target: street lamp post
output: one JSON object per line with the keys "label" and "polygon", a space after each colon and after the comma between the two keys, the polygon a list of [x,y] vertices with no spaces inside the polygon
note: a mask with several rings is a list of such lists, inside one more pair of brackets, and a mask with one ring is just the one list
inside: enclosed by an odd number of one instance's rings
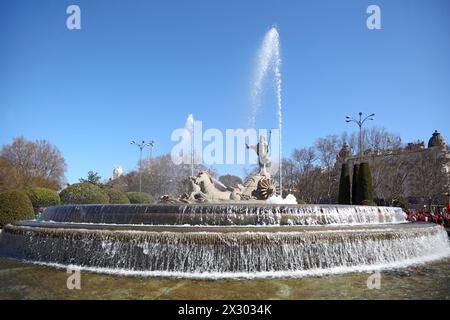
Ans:
{"label": "street lamp post", "polygon": [[155,142],[154,140],[150,140],[149,144],[148,142],[149,152],[149,157],[151,160],[152,156],[152,150]]}
{"label": "street lamp post", "polygon": [[352,117],[346,116],[346,121],[347,123],[351,122],[355,122],[359,127],[359,159],[362,160],[363,156],[363,145],[362,128],[364,123],[368,120],[375,120],[372,118],[376,115],[373,113],[369,115],[364,118],[362,118],[362,112],[360,112],[358,114],[359,116],[359,120],[356,119]]}
{"label": "street lamp post", "polygon": [[135,145],[140,149],[139,166],[139,192],[142,192],[142,152],[145,147],[149,147],[150,151],[150,155],[151,154],[153,146],[154,146],[154,140],[150,140],[149,142],[145,142],[143,139],[141,143],[136,143],[136,141],[134,139],[129,143]]}

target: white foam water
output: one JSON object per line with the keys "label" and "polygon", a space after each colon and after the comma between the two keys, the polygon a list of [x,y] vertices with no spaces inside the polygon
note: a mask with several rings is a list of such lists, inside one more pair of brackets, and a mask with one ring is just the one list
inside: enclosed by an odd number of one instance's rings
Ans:
{"label": "white foam water", "polygon": [[290,204],[292,205],[297,204],[297,201],[294,195],[290,194],[285,197],[287,198],[282,198],[282,196],[280,195],[274,195],[269,197],[266,201],[267,204]]}
{"label": "white foam water", "polygon": [[428,224],[410,224],[406,226],[379,227],[370,229],[363,228],[320,230],[305,228],[300,232],[162,232],[96,230],[56,229],[29,227],[7,226],[2,235],[2,255],[23,260],[36,262],[47,265],[60,266],[75,265],[87,271],[129,275],[214,279],[223,278],[250,278],[297,277],[399,267],[449,257],[450,251],[446,230],[441,227]]}
{"label": "white foam water", "polygon": [[450,249],[446,231],[443,227],[425,223],[407,223],[402,209],[387,207],[325,205],[247,204],[218,203],[205,205],[73,206],[58,207],[45,212],[41,221],[23,221],[5,227],[0,235],[0,256],[62,267],[72,265],[88,271],[129,275],[209,279],[240,278],[297,277],[389,268],[430,261],[448,256]]}
{"label": "white foam water", "polygon": [[[261,207],[250,205],[236,205],[230,204],[224,205],[218,204],[205,206],[199,205],[189,205],[182,209],[183,215],[181,223],[194,224],[202,224],[200,223],[190,223],[195,219],[199,220],[199,216],[210,225],[224,225],[237,224],[244,225],[247,218],[253,217],[256,225],[346,225],[396,223],[406,222],[405,215],[401,208],[389,207],[356,206],[336,205],[303,205],[267,204]],[[274,200],[279,201],[280,195]]]}
{"label": "white foam water", "polygon": [[[124,206],[120,205],[100,206],[64,206],[47,208],[37,224],[51,221],[66,223],[88,223],[101,224],[142,225],[202,225],[206,226],[231,225],[318,225],[390,223],[406,222],[405,215],[401,208],[385,207],[334,205],[302,205],[230,202],[226,203],[193,204],[185,205],[134,205]],[[285,201],[292,201],[292,198]]]}
{"label": "white foam water", "polygon": [[417,258],[409,259],[390,263],[367,265],[336,267],[321,269],[317,268],[308,270],[280,271],[258,272],[204,272],[200,273],[196,272],[181,272],[159,271],[144,271],[112,268],[90,267],[74,265],[67,265],[56,263],[50,263],[38,261],[25,261],[33,264],[62,269],[77,269],[81,271],[122,276],[166,278],[202,280],[214,280],[233,279],[237,280],[268,279],[299,278],[342,274],[349,273],[359,273],[388,270],[404,268],[428,263],[444,259],[450,257],[450,250],[431,254]]}

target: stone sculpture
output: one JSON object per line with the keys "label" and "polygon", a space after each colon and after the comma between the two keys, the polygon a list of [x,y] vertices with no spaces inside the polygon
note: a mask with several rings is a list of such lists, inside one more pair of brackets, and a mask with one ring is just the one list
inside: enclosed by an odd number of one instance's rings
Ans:
{"label": "stone sculpture", "polygon": [[264,135],[260,135],[259,143],[256,145],[250,145],[246,144],[246,148],[255,150],[258,156],[259,169],[259,174],[268,177],[270,177],[270,175],[267,171],[267,166],[271,165],[270,164],[269,155],[268,157],[269,152],[269,148],[268,144]]}

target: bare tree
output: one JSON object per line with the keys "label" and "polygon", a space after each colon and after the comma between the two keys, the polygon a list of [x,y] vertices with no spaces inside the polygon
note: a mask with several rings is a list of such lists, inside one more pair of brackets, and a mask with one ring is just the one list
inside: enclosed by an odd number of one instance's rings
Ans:
{"label": "bare tree", "polygon": [[318,158],[323,175],[321,186],[325,191],[326,199],[321,200],[324,202],[331,202],[337,195],[339,170],[335,166],[336,159],[339,151],[340,145],[340,141],[336,135],[330,135],[326,137],[318,139],[315,145],[316,147]]}
{"label": "bare tree", "polygon": [[447,161],[448,161],[442,153],[437,152],[437,150],[428,149],[423,152],[422,156],[417,158],[412,167],[412,178],[411,185],[414,191],[414,196],[422,200],[422,203],[432,202],[437,203],[443,202],[443,194],[448,191],[449,185],[448,174],[446,171]]}
{"label": "bare tree", "polygon": [[396,154],[388,154],[374,160],[371,164],[371,169],[373,180],[374,196],[387,205],[392,205],[399,200],[406,197],[406,184],[411,173],[411,163],[407,157]]}
{"label": "bare tree", "polygon": [[8,166],[10,167],[8,175],[9,179],[14,180],[14,187],[18,188],[41,187],[45,187],[57,190],[64,184],[65,179],[66,163],[59,149],[45,140],[29,141],[22,137],[18,137],[13,140],[12,144],[3,146],[0,155],[3,165],[4,171]]}
{"label": "bare tree", "polygon": [[315,180],[313,180],[313,173],[315,169],[315,163],[317,159],[316,151],[314,147],[308,147],[310,148],[295,149],[292,153],[292,157],[294,168],[292,174],[296,176],[295,181],[297,181],[296,192],[296,196],[301,199],[307,202],[312,202],[314,197],[313,197],[315,186]]}
{"label": "bare tree", "polygon": [[[336,164],[336,157],[344,142],[348,144],[353,155],[358,152],[359,136],[357,132],[350,133],[344,132],[340,136],[332,135],[317,140],[313,146],[308,148],[294,149],[290,160],[286,160],[284,175],[285,182],[292,184],[296,181],[297,185],[295,189],[297,198],[313,203],[327,203],[336,201],[337,197],[339,175],[341,167]],[[366,148],[372,150],[371,165],[375,191],[377,197],[385,198],[389,201],[393,201],[405,195],[404,187],[409,173],[406,160],[400,162],[395,152],[402,146],[400,137],[381,128],[374,127],[364,131],[364,137]],[[384,152],[387,156],[382,162],[377,156]]]}
{"label": "bare tree", "polygon": [[[183,164],[177,165],[172,162],[170,153],[149,159],[142,160],[142,191],[150,194],[156,199],[160,198],[163,195],[170,194],[176,196],[185,192],[186,183],[186,179],[190,176],[191,172],[190,165]],[[125,192],[132,191],[139,191],[139,171],[132,171],[107,183],[108,185],[114,188]],[[202,171],[209,171],[214,178],[217,174],[213,169],[200,165],[195,165],[195,172]]]}
{"label": "bare tree", "polygon": [[359,142],[359,134],[356,132],[349,133],[345,132],[343,132],[340,137],[340,144],[342,145],[344,142],[348,144],[349,147],[352,154],[356,154],[358,152]]}
{"label": "bare tree", "polygon": [[283,171],[283,187],[284,191],[287,191],[287,193],[292,193],[297,196],[298,196],[298,188],[300,183],[299,179],[300,177],[296,164],[292,159],[288,159],[284,158],[282,167]]}
{"label": "bare tree", "polygon": [[13,189],[18,189],[21,187],[20,184],[20,179],[19,175],[17,171],[13,166],[10,161],[4,157],[0,157],[0,192]]}
{"label": "bare tree", "polygon": [[363,133],[365,149],[371,150],[371,151],[376,153],[389,150],[397,150],[402,146],[402,142],[400,136],[396,134],[387,132],[386,128],[372,127],[368,129],[364,129]]}

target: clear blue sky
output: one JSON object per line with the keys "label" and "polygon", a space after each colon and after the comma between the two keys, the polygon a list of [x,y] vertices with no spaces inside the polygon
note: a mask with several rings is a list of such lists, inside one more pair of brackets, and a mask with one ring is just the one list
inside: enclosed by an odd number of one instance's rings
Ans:
{"label": "clear blue sky", "polygon": [[[92,169],[105,178],[110,176],[113,166],[120,163],[126,171],[136,167],[138,150],[129,144],[131,138],[156,140],[154,155],[168,153],[174,144],[170,139],[171,130],[183,126],[189,112],[202,121],[205,127],[222,129],[245,127],[249,113],[250,82],[256,53],[267,30],[273,25],[278,25],[281,40],[284,114],[284,154],[288,155],[293,148],[311,145],[317,138],[350,129],[343,117],[360,111],[377,113],[375,124],[402,135],[404,141],[427,140],[436,128],[450,140],[450,2],[445,0],[295,1],[236,0],[170,1],[124,1],[106,0],[86,1],[0,0],[0,145],[10,143],[15,136],[22,135],[29,139],[46,139],[59,147],[68,163],[67,180],[72,183]],[[273,97],[267,94],[257,125],[265,128],[276,127],[276,112]],[[382,30],[369,31],[366,27],[366,9],[369,4],[379,4],[382,14]],[[66,27],[66,7],[75,3],[81,7],[82,30],[69,31]],[[228,170],[220,167],[221,174]]]}

